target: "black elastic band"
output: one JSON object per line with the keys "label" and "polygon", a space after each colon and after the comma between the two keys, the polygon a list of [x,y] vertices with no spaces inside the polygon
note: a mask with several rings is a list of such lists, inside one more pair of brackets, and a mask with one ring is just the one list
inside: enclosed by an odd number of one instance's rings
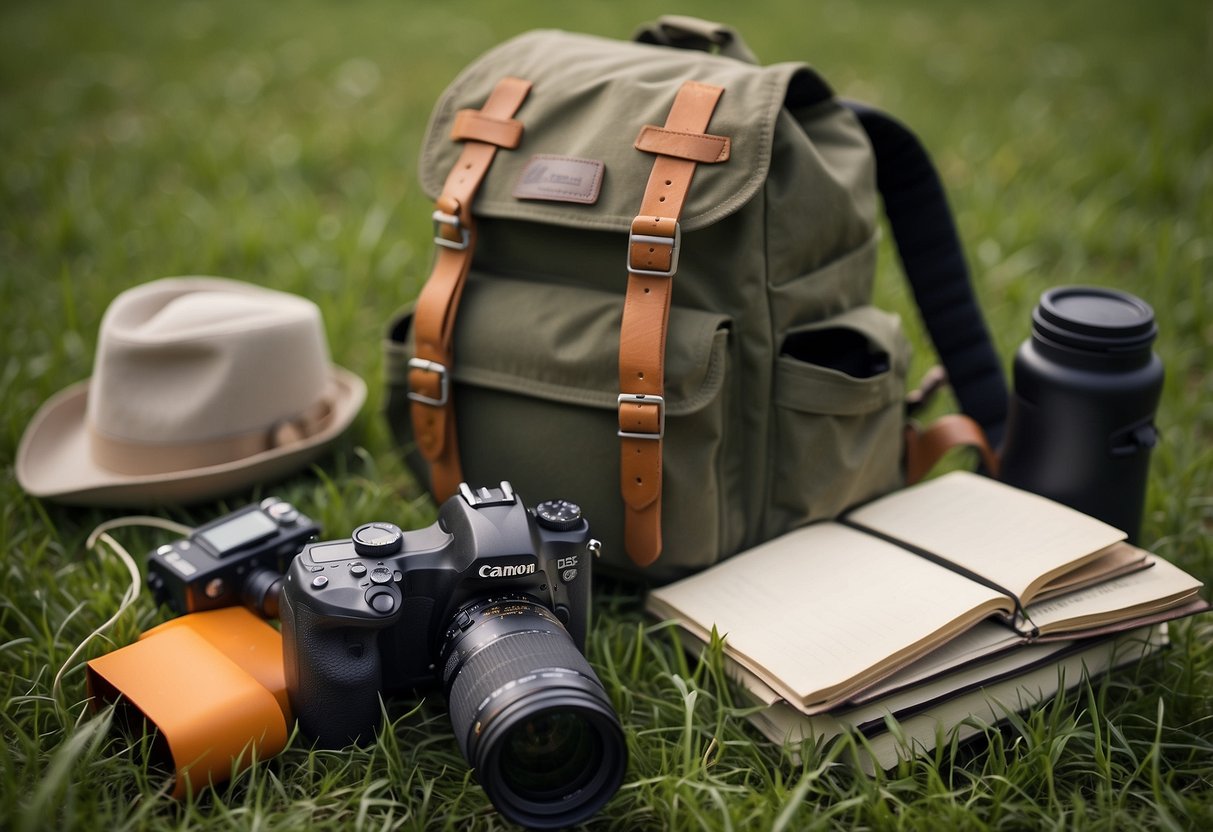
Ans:
{"label": "black elastic band", "polygon": [[969,272],[942,183],[927,151],[909,128],[879,110],[856,102],[842,101],[858,118],[871,141],[876,159],[877,180],[899,256],[927,330],[944,365],[961,409],[982,427],[992,447],[999,448],[1004,432],[1009,397],[1004,373],[972,289]]}
{"label": "black elastic band", "polygon": [[1034,625],[1026,631],[1017,625],[1020,620],[1031,623],[1018,596],[1006,588],[979,574],[945,559],[935,553],[851,519],[850,515],[842,515],[836,522],[895,546],[939,565],[960,576],[991,589],[1011,599],[1015,607],[1012,621],[1007,623],[1016,633],[1031,638],[1039,634]]}

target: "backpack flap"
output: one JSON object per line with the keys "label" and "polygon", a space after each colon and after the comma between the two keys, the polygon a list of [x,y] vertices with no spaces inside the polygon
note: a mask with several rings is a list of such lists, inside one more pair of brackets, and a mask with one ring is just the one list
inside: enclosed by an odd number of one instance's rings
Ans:
{"label": "backpack flap", "polygon": [[449,137],[460,111],[480,107],[503,75],[530,80],[534,90],[516,117],[526,126],[522,141],[516,151],[499,154],[476,196],[474,211],[478,216],[530,221],[562,227],[627,232],[636,216],[654,158],[633,146],[645,125],[663,125],[682,81],[691,80],[726,89],[712,115],[709,132],[731,139],[729,163],[700,166],[680,220],[684,234],[714,224],[752,200],[768,179],[776,122],[790,94],[799,105],[827,100],[831,91],[817,75],[800,63],[755,67],[724,57],[555,31],[535,31],[519,36],[488,52],[462,72],[443,95],[432,114],[421,156],[420,177],[424,192],[436,199],[462,148]]}

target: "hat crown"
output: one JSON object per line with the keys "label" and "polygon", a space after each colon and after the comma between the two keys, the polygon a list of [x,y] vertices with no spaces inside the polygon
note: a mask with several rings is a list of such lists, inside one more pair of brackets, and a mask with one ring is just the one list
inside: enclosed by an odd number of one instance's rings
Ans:
{"label": "hat crown", "polygon": [[328,376],[329,357],[319,308],[304,298],[216,277],[165,279],[131,289],[116,298],[102,319],[87,412],[93,430],[116,439],[144,443],[197,442],[272,430],[276,424],[296,417],[323,397]]}

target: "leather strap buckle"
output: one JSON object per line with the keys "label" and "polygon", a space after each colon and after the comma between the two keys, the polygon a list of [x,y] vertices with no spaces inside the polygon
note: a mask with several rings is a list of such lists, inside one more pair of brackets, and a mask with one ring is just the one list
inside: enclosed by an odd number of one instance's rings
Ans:
{"label": "leather strap buckle", "polygon": [[439,382],[439,393],[438,397],[427,396],[412,389],[408,391],[407,398],[412,401],[435,407],[445,406],[449,398],[449,378],[447,368],[440,363],[433,361],[417,358],[411,358],[406,365],[412,370],[437,374]]}
{"label": "leather strap buckle", "polygon": [[622,438],[650,440],[660,440],[664,437],[665,421],[665,402],[663,397],[655,394],[631,394],[621,393],[616,400],[620,411],[625,404],[646,405],[654,405],[658,408],[656,432],[627,431],[621,427],[618,431],[617,435]]}
{"label": "leather strap buckle", "polygon": [[[681,247],[681,230],[680,223],[674,222],[674,237],[646,235],[630,232],[628,242],[627,271],[632,274],[662,277],[671,277],[677,272],[679,255]],[[652,246],[657,245],[669,246],[671,250],[670,255],[670,265],[668,269],[664,270],[643,269],[635,267],[633,263],[633,254],[635,247],[644,245]]]}
{"label": "leather strap buckle", "polygon": [[[434,226],[434,244],[457,251],[462,251],[468,249],[470,238],[470,230],[463,224],[457,215],[436,210],[431,214]],[[457,241],[443,236],[439,228],[444,225],[450,227],[459,234],[461,239]]]}

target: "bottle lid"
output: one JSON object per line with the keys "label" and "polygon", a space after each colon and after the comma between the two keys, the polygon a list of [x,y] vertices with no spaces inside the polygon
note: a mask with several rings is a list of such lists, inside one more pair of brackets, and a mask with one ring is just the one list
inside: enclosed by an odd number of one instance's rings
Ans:
{"label": "bottle lid", "polygon": [[1033,314],[1033,333],[1036,338],[1081,351],[1095,353],[1127,353],[1148,349],[1158,332],[1152,308],[1140,298],[1126,292],[1098,287],[1071,286],[1051,289],[1043,293],[1039,304]]}

